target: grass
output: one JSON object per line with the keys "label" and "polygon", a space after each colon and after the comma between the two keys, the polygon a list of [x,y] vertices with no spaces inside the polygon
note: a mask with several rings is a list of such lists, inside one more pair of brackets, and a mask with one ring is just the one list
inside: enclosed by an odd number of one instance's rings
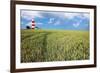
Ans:
{"label": "grass", "polygon": [[78,60],[84,60],[89,59],[89,32],[87,31],[79,31],[63,30],[35,30],[30,29],[28,30],[21,30],[21,61],[22,63],[29,62],[40,62],[57,61],[61,61]]}

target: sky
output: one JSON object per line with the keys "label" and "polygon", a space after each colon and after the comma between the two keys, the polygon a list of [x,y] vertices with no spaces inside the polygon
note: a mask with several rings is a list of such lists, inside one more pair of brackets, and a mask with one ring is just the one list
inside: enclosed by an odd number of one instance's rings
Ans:
{"label": "sky", "polygon": [[37,10],[39,11],[35,10],[21,10],[20,13],[21,21],[20,19],[21,23],[20,21],[21,25],[21,29],[26,29],[26,26],[30,26],[31,27],[32,22],[31,24],[32,18],[35,22],[36,27],[38,27],[42,29],[58,30],[87,30],[88,32],[89,28],[90,18],[90,14],[88,13],[78,12],[74,12],[60,11],[41,11]]}

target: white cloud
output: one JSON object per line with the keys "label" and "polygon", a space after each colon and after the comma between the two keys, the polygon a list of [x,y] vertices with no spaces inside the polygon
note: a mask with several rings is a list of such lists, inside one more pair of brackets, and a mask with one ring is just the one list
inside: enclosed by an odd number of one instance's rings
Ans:
{"label": "white cloud", "polygon": [[77,27],[81,24],[79,23],[74,23],[73,26],[75,27]]}
{"label": "white cloud", "polygon": [[42,25],[44,23],[38,22],[37,21],[36,25]]}
{"label": "white cloud", "polygon": [[32,23],[30,22],[26,24],[26,26],[30,26],[31,28]]}
{"label": "white cloud", "polygon": [[78,27],[82,21],[81,19],[80,21],[79,21],[75,23],[73,23],[74,28],[75,27]]}
{"label": "white cloud", "polygon": [[79,16],[79,13],[64,13],[64,16],[70,19],[72,19],[76,16]]}
{"label": "white cloud", "polygon": [[52,15],[56,16],[63,19],[64,17],[64,19],[67,18],[71,20],[72,19],[75,17],[80,17],[78,18],[85,19],[85,18],[89,19],[89,15],[90,17],[89,13],[83,13],[79,12],[81,13],[75,12],[68,12],[64,13],[60,12],[57,13],[56,14],[55,12],[50,14],[54,14]]}
{"label": "white cloud", "polygon": [[25,24],[23,23],[25,22],[21,21],[21,25]]}
{"label": "white cloud", "polygon": [[30,20],[36,17],[43,18],[43,16],[37,11],[22,11],[21,14],[22,17],[28,20]]}
{"label": "white cloud", "polygon": [[59,21],[57,21],[53,24],[56,25],[60,25],[62,23]]}
{"label": "white cloud", "polygon": [[84,17],[89,19],[90,18],[90,14],[88,14],[84,13],[83,15]]}
{"label": "white cloud", "polygon": [[87,13],[64,13],[65,17],[69,18],[67,19],[72,19],[77,16],[78,17],[84,19],[84,18],[88,18],[88,20],[90,15]]}
{"label": "white cloud", "polygon": [[49,22],[48,23],[50,24],[54,22],[54,18],[50,18]]}

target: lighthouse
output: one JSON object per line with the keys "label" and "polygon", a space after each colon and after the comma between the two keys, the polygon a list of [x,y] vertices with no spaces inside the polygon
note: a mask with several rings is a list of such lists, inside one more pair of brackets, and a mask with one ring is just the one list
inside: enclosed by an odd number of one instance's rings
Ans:
{"label": "lighthouse", "polygon": [[35,22],[33,18],[32,21],[32,29],[35,29]]}

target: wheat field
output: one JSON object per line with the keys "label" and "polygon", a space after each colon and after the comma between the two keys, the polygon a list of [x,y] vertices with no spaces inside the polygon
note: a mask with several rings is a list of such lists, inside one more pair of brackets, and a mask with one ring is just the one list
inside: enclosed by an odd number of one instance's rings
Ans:
{"label": "wheat field", "polygon": [[46,30],[38,29],[34,30],[30,29],[22,29],[21,32],[21,61],[22,63],[31,62],[41,62],[58,61],[63,61],[80,60],[84,60],[89,59],[89,31],[85,31],[71,30]]}

